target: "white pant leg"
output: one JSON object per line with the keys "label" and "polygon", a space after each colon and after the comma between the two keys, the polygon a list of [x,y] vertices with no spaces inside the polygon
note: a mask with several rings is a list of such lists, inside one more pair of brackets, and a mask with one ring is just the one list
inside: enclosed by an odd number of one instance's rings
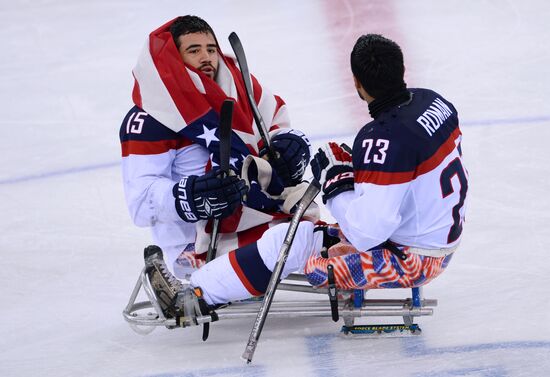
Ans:
{"label": "white pant leg", "polygon": [[[282,273],[282,279],[294,272],[302,272],[307,260],[312,253],[321,250],[323,240],[321,232],[313,233],[314,224],[308,221],[304,221],[299,224]],[[285,223],[276,226],[266,231],[258,242],[258,248],[260,255],[266,266],[269,270],[273,271],[279,255],[289,224]]]}
{"label": "white pant leg", "polygon": [[216,258],[191,274],[190,284],[194,287],[201,287],[206,302],[210,305],[227,303],[233,301],[246,299],[252,296],[242,283],[232,266],[229,259],[229,253]]}
{"label": "white pant leg", "polygon": [[[229,254],[225,254],[208,263],[192,274],[190,279],[192,287],[201,287],[207,304],[220,304],[252,297],[252,295],[246,288],[231,264]],[[309,256],[314,252],[319,251],[322,245],[322,232],[313,233],[313,222],[301,222],[298,227],[282,274],[282,278],[293,272],[302,271]],[[257,243],[258,251],[263,262],[269,271],[273,271],[275,265],[289,225],[289,223],[278,225],[266,231]]]}

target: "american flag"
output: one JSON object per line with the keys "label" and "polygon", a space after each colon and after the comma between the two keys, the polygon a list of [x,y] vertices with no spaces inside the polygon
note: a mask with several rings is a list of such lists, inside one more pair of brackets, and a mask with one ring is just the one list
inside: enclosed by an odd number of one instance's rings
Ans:
{"label": "american flag", "polygon": [[[210,153],[210,161],[206,167],[206,171],[219,164],[219,135],[218,130],[220,109],[224,100],[233,99],[235,103],[233,115],[231,142],[231,163],[238,172],[245,157],[250,154],[257,156],[263,145],[249,105],[243,80],[235,59],[224,55],[218,48],[220,58],[216,82],[200,71],[184,63],[176,47],[169,29],[174,20],[171,20],[151,33],[132,72],[135,79],[132,97],[134,103],[166,127],[193,143],[203,145]],[[234,215],[221,222],[219,249],[228,251],[247,243],[256,241],[269,226],[289,216],[278,213],[265,213],[243,206],[236,211]],[[289,121],[284,101],[261,86],[257,79],[251,75],[254,99],[264,120],[271,131],[281,127],[288,127]],[[197,253],[206,252],[211,225],[202,221],[198,227]]]}
{"label": "american flag", "polygon": [[[408,256],[404,262],[387,249],[378,249],[366,251],[359,251],[348,243],[342,242],[329,249],[329,258],[323,258],[319,256],[313,256],[308,259],[304,272],[311,285],[318,286],[327,286],[327,265],[332,264],[334,268],[335,284],[340,289],[408,288],[421,286],[431,281],[443,272],[451,258],[452,254],[442,257],[430,257],[412,253],[408,253],[408,247],[401,247],[402,251]],[[336,248],[336,252],[331,254],[332,248]]]}

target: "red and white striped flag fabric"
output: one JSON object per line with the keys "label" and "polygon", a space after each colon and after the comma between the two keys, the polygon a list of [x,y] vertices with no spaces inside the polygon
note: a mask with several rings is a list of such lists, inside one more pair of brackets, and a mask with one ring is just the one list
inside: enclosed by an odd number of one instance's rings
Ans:
{"label": "red and white striped flag fabric", "polygon": [[[249,155],[257,156],[263,144],[252,115],[241,73],[234,58],[225,56],[218,47],[220,61],[215,81],[200,71],[184,63],[169,30],[175,19],[166,23],[151,33],[139,56],[138,61],[132,72],[135,79],[132,97],[134,103],[166,127],[187,139],[208,149],[210,153],[210,161],[205,169],[209,170],[217,162],[219,154],[219,140],[214,137],[207,140],[204,136],[207,132],[216,133],[219,123],[219,114],[223,101],[229,98],[235,101],[233,116],[231,144],[231,164],[239,170],[245,157]],[[220,245],[219,249],[233,249],[247,242],[252,242],[259,238],[272,221],[288,218],[288,215],[276,213],[265,213],[243,206],[233,216],[222,221]],[[282,127],[289,127],[289,121],[284,101],[261,86],[257,79],[251,75],[254,99],[265,122],[270,131]],[[209,238],[210,227],[203,221],[197,227],[198,237],[195,251],[200,254],[208,249],[204,242]]]}
{"label": "red and white striped flag fabric", "polygon": [[[256,155],[261,139],[254,123],[252,113],[247,101],[247,96],[240,72],[234,59],[226,56],[218,49],[220,59],[216,82],[200,71],[184,63],[174,42],[169,29],[174,20],[173,19],[152,32],[141,52],[133,72],[135,80],[132,96],[133,102],[161,123],[175,132],[188,134],[193,141],[194,130],[184,130],[190,126],[198,125],[196,132],[203,133],[202,125],[211,128],[219,124],[219,114],[223,101],[230,98],[236,101],[233,116],[233,130],[248,151],[241,149],[240,144],[232,147],[239,149],[241,153]],[[266,123],[271,130],[280,126],[286,126],[288,122],[285,102],[279,97],[273,95],[262,87],[252,74],[253,96]]]}

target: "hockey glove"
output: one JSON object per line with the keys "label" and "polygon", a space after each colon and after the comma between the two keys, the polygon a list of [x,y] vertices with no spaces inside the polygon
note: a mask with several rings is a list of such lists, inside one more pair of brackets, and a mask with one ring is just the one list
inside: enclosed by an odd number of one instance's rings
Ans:
{"label": "hockey glove", "polygon": [[311,145],[307,137],[301,131],[289,129],[278,132],[271,140],[271,145],[277,153],[279,158],[274,161],[269,161],[272,166],[281,180],[285,187],[295,186],[300,183],[311,157]]}
{"label": "hockey glove", "polygon": [[[242,176],[249,185],[249,190],[246,199],[246,205],[251,208],[262,211],[274,211],[279,209],[279,207],[284,201],[273,198],[281,195],[284,189],[284,187],[280,179],[268,162],[259,159],[257,160],[252,160],[257,163],[248,163],[248,159],[245,163],[246,172],[243,171]],[[259,168],[258,163],[261,162],[268,170],[262,172],[262,177],[260,178]],[[268,178],[267,173],[271,172],[271,177]]]}
{"label": "hockey glove", "polygon": [[328,250],[333,246],[341,242],[339,235],[339,228],[336,226],[332,226],[327,224],[325,225],[318,225],[314,227],[314,232],[321,232],[323,236],[322,247],[320,251],[320,255],[324,258],[328,258]]}
{"label": "hockey glove", "polygon": [[350,148],[344,144],[339,145],[333,142],[332,141],[320,148],[313,158],[311,162],[312,173],[321,185],[323,193],[322,200],[326,204],[327,200],[334,197],[342,192],[354,190],[354,177],[351,152]]}
{"label": "hockey glove", "polygon": [[173,191],[177,213],[186,222],[195,222],[202,219],[221,219],[230,216],[242,202],[247,190],[245,182],[241,179],[234,175],[227,176],[222,178],[219,170],[217,171],[212,171],[201,176],[194,175],[182,178],[179,183],[174,186]]}

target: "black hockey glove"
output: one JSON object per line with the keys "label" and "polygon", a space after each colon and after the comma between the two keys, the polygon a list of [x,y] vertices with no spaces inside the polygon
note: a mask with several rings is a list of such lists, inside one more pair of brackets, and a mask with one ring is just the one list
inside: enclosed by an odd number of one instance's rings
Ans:
{"label": "black hockey glove", "polygon": [[334,197],[342,192],[354,190],[354,175],[352,163],[351,149],[347,145],[343,144],[339,145],[333,142],[329,142],[318,150],[311,162],[312,173],[321,185],[323,193],[322,200],[326,204],[327,200]]}
{"label": "black hockey glove", "polygon": [[177,213],[186,222],[195,222],[202,219],[221,219],[230,216],[242,202],[247,190],[245,182],[241,179],[234,175],[227,176],[222,178],[219,170],[213,171],[201,176],[194,175],[182,178],[179,183],[174,186],[173,191]]}
{"label": "black hockey glove", "polygon": [[277,153],[279,158],[275,161],[269,161],[272,166],[281,180],[285,187],[295,186],[301,182],[304,173],[311,157],[311,145],[307,137],[301,131],[289,129],[281,131],[274,136],[271,141],[271,145]]}
{"label": "black hockey glove", "polygon": [[339,228],[337,227],[326,224],[327,225],[318,225],[314,227],[314,232],[322,232],[323,237],[322,246],[320,253],[321,257],[325,258],[329,258],[328,250],[333,246],[341,242],[342,241],[339,236]]}
{"label": "black hockey glove", "polygon": [[280,196],[285,188],[281,180],[278,176],[274,169],[271,169],[271,176],[269,179],[265,176],[260,180],[258,169],[258,165],[255,163],[250,163],[248,167],[246,174],[249,184],[249,190],[246,199],[246,205],[251,208],[261,211],[275,211],[279,209],[279,205],[283,204],[284,200],[276,199],[275,198]]}

